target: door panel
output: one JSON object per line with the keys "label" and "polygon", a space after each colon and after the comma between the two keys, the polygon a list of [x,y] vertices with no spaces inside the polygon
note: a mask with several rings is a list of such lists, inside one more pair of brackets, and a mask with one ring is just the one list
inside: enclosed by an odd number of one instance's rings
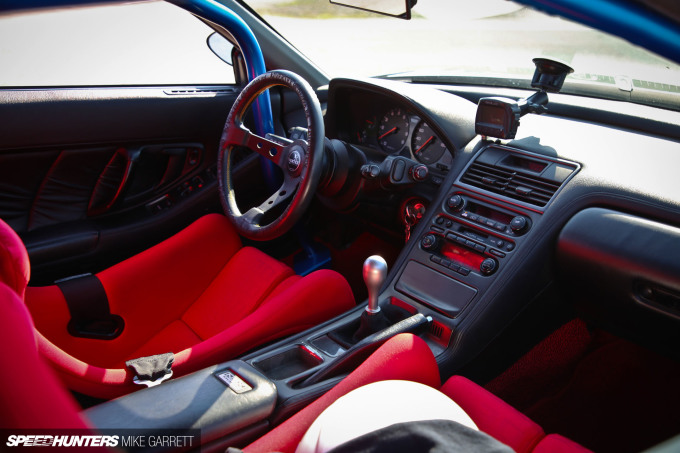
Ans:
{"label": "door panel", "polygon": [[32,284],[43,284],[74,274],[99,270],[161,241],[206,212],[220,210],[216,187],[216,155],[222,128],[229,110],[238,92],[233,86],[218,88],[196,88],[179,95],[175,88],[122,88],[33,90],[0,90],[0,187],[0,216],[18,232],[29,249],[33,273]]}

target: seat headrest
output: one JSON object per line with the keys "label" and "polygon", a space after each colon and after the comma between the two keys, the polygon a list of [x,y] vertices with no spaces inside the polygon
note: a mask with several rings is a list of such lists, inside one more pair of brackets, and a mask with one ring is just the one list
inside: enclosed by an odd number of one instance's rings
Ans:
{"label": "seat headrest", "polygon": [[0,218],[0,282],[4,283],[18,294],[23,299],[26,287],[30,278],[30,264],[27,251],[22,241],[14,230]]}

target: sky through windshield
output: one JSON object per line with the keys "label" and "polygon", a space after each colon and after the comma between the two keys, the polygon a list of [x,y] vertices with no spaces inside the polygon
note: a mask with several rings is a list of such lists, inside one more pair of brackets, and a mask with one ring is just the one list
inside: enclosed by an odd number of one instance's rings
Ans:
{"label": "sky through windshield", "polygon": [[330,4],[323,0],[249,0],[249,4],[287,39],[331,76],[371,76],[412,71],[424,74],[466,73],[530,78],[533,71],[532,58],[541,56],[560,59],[573,66],[576,72],[575,77],[591,77],[595,75],[622,76],[676,85],[680,80],[680,67],[622,40],[557,17],[552,17],[506,0],[419,0],[413,10],[414,19],[406,21],[368,14],[346,17],[337,17],[353,10]]}

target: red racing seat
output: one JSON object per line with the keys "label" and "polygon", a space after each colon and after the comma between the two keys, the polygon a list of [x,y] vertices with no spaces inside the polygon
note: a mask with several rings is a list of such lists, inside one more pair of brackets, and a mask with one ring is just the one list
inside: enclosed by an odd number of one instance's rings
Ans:
{"label": "red racing seat", "polygon": [[401,334],[389,340],[352,373],[320,398],[253,443],[243,449],[245,453],[293,452],[311,424],[328,406],[347,393],[366,384],[384,380],[405,380],[417,382],[436,388],[456,402],[470,417],[479,429],[520,453],[585,453],[591,451],[558,434],[546,434],[541,427],[502,400],[466,378],[459,376],[451,377],[442,387],[436,360],[424,340],[410,334]]}
{"label": "red racing seat", "polygon": [[170,352],[176,353],[172,370],[177,377],[232,358],[266,342],[304,330],[354,307],[354,297],[344,277],[333,271],[321,269],[304,277],[296,276],[291,268],[252,247],[244,247],[228,220],[222,215],[212,214],[201,218],[171,238],[96,275],[104,289],[110,313],[123,319],[124,327],[120,335],[112,339],[86,338],[72,335],[67,328],[72,316],[62,290],[56,285],[44,287],[26,287],[30,274],[28,256],[20,239],[4,222],[0,221],[0,278],[20,296],[25,293],[24,300],[31,313],[37,333],[39,350],[70,389],[100,398],[111,398],[141,388],[132,383],[134,375],[125,365],[125,361],[145,356]]}

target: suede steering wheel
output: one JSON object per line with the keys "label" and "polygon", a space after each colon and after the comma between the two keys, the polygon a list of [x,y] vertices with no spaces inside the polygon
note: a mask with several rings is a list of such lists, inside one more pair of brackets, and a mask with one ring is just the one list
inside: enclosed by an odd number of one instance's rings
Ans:
{"label": "suede steering wheel", "polygon": [[[306,210],[315,194],[322,171],[324,132],[323,119],[319,102],[311,86],[300,76],[289,71],[275,70],[266,73],[252,80],[241,92],[231,108],[221,139],[218,160],[218,177],[220,196],[225,213],[241,235],[253,240],[269,240],[280,236],[289,230],[300,218]],[[271,136],[262,137],[250,131],[243,123],[244,116],[255,99],[264,91],[275,86],[282,86],[292,89],[300,99],[306,118],[309,139],[292,141]],[[270,197],[261,204],[242,213],[237,205],[232,181],[233,149],[238,146],[246,147],[272,162],[283,170],[283,183]],[[283,212],[269,224],[263,225],[259,223],[267,213],[284,203],[288,203]]]}

